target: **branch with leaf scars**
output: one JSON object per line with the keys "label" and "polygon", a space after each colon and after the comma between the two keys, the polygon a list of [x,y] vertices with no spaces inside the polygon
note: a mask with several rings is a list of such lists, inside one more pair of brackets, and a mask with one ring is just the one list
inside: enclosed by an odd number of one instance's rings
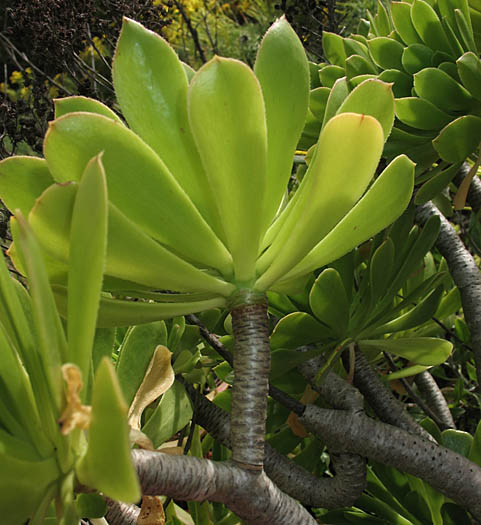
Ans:
{"label": "branch with leaf scars", "polygon": [[301,525],[314,525],[316,522],[308,511],[287,495],[279,490],[263,471],[255,471],[241,468],[230,462],[216,462],[206,459],[187,456],[173,456],[159,452],[143,450],[132,450],[132,456],[141,482],[142,494],[147,495],[167,494],[175,499],[194,501],[210,501],[223,503],[248,524],[255,525],[290,525],[294,523]]}
{"label": "branch with leaf scars", "polygon": [[432,436],[428,433],[417,423],[412,418],[407,412],[404,406],[381,381],[377,373],[371,366],[364,354],[356,347],[355,354],[355,367],[354,384],[360,391],[366,400],[379,418],[385,422],[403,429],[413,434],[416,434],[428,440],[433,440]]}
{"label": "branch with leaf scars", "polygon": [[110,525],[136,525],[138,517],[140,513],[140,508],[134,505],[131,505],[107,499],[107,513],[105,517]]}
{"label": "branch with leaf scars", "polygon": [[[445,417],[442,417],[440,413],[438,413],[435,406],[433,406],[434,399],[432,399],[427,396],[428,392],[425,392],[424,398],[430,402],[426,402],[419,396],[406,378],[398,378],[403,387],[411,398],[424,412],[424,413],[434,421],[440,429],[455,428],[453,420],[451,425]],[[388,362],[391,369],[394,372],[399,370],[394,361],[388,352],[384,352],[384,356]],[[430,375],[426,370],[425,372],[415,375],[414,382],[422,381],[421,377],[426,373]],[[419,384],[417,388],[421,391]],[[446,400],[444,402],[447,408]]]}
{"label": "branch with leaf scars", "polygon": [[[414,380],[419,391],[426,401],[428,405],[434,412],[437,417],[435,420],[442,430],[448,428],[454,429],[456,428],[454,420],[448,405],[444,396],[432,375],[427,370],[415,376]],[[439,425],[438,420],[441,424]]]}
{"label": "branch with leaf scars", "polygon": [[436,243],[436,247],[446,260],[449,269],[454,282],[459,289],[466,323],[471,333],[471,344],[475,360],[478,383],[481,378],[481,310],[479,306],[481,302],[481,274],[473,257],[467,249],[450,223],[431,201],[417,208],[416,221],[422,225],[434,214],[440,218],[440,231]]}
{"label": "branch with leaf scars", "polygon": [[464,457],[435,443],[388,424],[376,421],[361,413],[355,414],[351,412],[319,408],[309,404],[299,421],[326,443],[339,447],[341,443],[344,450],[361,455],[421,478],[443,494],[468,510],[476,520],[481,520],[481,468]]}
{"label": "branch with leaf scars", "polygon": [[[299,465],[282,455],[266,443],[264,459],[264,470],[273,482],[284,492],[308,506],[319,507],[334,509],[354,503],[364,490],[366,482],[366,471],[365,460],[359,456],[351,454],[335,454],[331,455],[336,474],[331,478],[318,478]],[[228,448],[231,448],[229,414],[201,395],[197,405],[199,424],[204,428],[219,442]],[[305,407],[295,400],[291,398],[290,406],[297,404],[297,413],[301,415]],[[185,385],[190,396],[194,395],[194,389],[189,385]]]}

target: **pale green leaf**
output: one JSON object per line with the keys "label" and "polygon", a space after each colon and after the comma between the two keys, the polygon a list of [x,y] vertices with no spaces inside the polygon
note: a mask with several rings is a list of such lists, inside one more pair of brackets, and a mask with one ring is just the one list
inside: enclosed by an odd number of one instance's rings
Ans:
{"label": "pale green leaf", "polygon": [[188,109],[191,126],[212,190],[215,195],[226,237],[226,243],[234,261],[235,277],[238,282],[250,282],[255,276],[255,263],[261,235],[265,229],[263,216],[266,181],[267,155],[267,135],[264,103],[260,85],[252,71],[244,64],[236,60],[215,57],[196,73],[189,87],[188,100]]}
{"label": "pale green leaf", "polygon": [[102,161],[107,180],[109,200],[116,206],[135,224],[156,240],[175,248],[177,252],[203,265],[211,266],[229,274],[232,270],[231,258],[226,249],[201,216],[181,187],[155,152],[131,131],[109,118],[94,113],[71,113],[52,122],[44,142],[44,153],[50,170],[56,182],[79,181],[89,160],[102,151]]}
{"label": "pale green leaf", "polygon": [[[68,314],[67,318],[68,336],[68,361],[78,366],[86,384],[92,359],[92,349],[95,333],[99,298],[102,287],[102,282],[105,263],[107,236],[108,206],[106,181],[100,154],[89,162],[79,184],[73,207],[70,232],[69,268],[68,281]],[[88,388],[84,388],[81,395],[85,398]]]}
{"label": "pale green leaf", "polygon": [[61,322],[57,312],[55,303],[40,249],[32,231],[20,212],[17,216],[18,228],[18,246],[23,264],[26,270],[29,281],[29,289],[32,300],[33,319],[37,336],[37,342],[44,373],[46,377],[52,398],[57,410],[60,410],[63,387],[60,367],[62,362],[67,361],[67,343]]}
{"label": "pale green leaf", "polygon": [[[372,116],[381,124],[384,135],[384,140],[387,140],[394,122],[394,98],[391,85],[375,79],[368,79],[357,86],[345,99],[337,111],[338,115],[344,113],[355,113]],[[351,155],[357,153],[353,149]]]}
{"label": "pale green leaf", "polygon": [[194,204],[219,237],[223,235],[214,198],[199,157],[191,132],[187,114],[187,97],[188,81],[185,68],[169,44],[157,34],[148,30],[135,21],[125,18],[123,23],[114,58],[112,75],[115,90],[121,110],[129,125],[159,156],[190,198]]}
{"label": "pale green leaf", "polygon": [[97,100],[82,96],[73,96],[54,100],[55,106],[55,118],[58,118],[69,113],[78,112],[86,112],[98,114],[105,116],[121,124],[122,122],[118,115],[107,106],[101,102]]}
{"label": "pale green leaf", "polygon": [[[163,319],[168,319],[180,315],[185,315],[219,307],[226,307],[226,299],[223,297],[215,297],[201,301],[182,303],[158,303],[137,301],[116,299],[105,297],[101,297],[99,306],[98,327],[106,327],[127,326],[151,322]],[[54,285],[53,289],[58,308],[60,312],[65,315],[67,308],[67,299],[66,288],[58,285]]]}
{"label": "pale green leaf", "polygon": [[7,158],[0,162],[0,197],[8,209],[13,213],[15,209],[20,209],[22,213],[26,216],[34,205],[36,198],[49,186],[54,182],[46,163],[44,159],[34,157],[20,156],[16,156]]}
{"label": "pale green leaf", "polygon": [[272,221],[281,201],[292,170],[292,163],[297,144],[304,126],[309,102],[309,67],[304,49],[297,35],[283,16],[273,24],[264,36],[258,51],[254,71],[261,85],[265,106],[267,129],[267,168],[266,193],[269,197],[265,203],[264,209],[265,225],[268,226]]}
{"label": "pale green leaf", "polygon": [[285,276],[286,280],[295,278],[311,271],[337,259],[387,226],[400,216],[408,204],[412,193],[414,181],[414,164],[405,156],[400,156],[393,160],[382,173],[363,197],[329,234],[310,251],[298,265]]}
{"label": "pale green leaf", "polygon": [[381,155],[384,141],[383,131],[378,121],[370,116],[351,113],[343,113],[330,120],[322,131],[314,157],[301,184],[304,188],[272,244],[260,258],[257,267],[260,276],[255,285],[258,290],[265,290],[282,277],[310,251],[343,217],[352,208],[363,193],[373,176]]}
{"label": "pale green leaf", "polygon": [[140,488],[131,458],[129,435],[127,420],[127,406],[123,398],[112,364],[108,358],[104,358],[99,365],[94,381],[92,397],[92,413],[87,451],[77,466],[76,473],[80,482],[101,491],[108,497],[128,503],[135,503],[140,497]]}
{"label": "pale green leaf", "polygon": [[[108,241],[105,274],[109,276],[131,282],[130,288],[136,289],[134,283],[159,289],[187,291],[208,291],[228,295],[233,291],[233,286],[196,268],[168,250],[149,236],[130,220],[114,205],[110,203],[108,214]],[[65,263],[69,262],[71,217],[77,192],[77,183],[71,183],[67,185],[53,185],[46,190],[30,213],[29,220],[43,247],[51,256]],[[123,286],[127,290],[129,285]]]}

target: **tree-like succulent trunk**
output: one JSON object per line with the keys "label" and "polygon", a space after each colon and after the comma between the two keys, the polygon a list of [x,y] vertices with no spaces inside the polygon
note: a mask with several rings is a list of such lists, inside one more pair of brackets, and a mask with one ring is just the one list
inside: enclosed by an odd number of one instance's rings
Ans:
{"label": "tree-like succulent trunk", "polygon": [[[265,426],[269,385],[270,356],[269,333],[266,295],[243,289],[232,298],[230,306],[235,341],[233,362],[234,378],[230,424],[218,411],[212,411],[210,418],[213,435],[232,448],[232,459],[227,462],[216,462],[205,459],[186,456],[174,456],[143,450],[134,450],[132,454],[144,495],[164,495],[177,499],[192,501],[210,501],[223,503],[243,519],[245,523],[255,525],[311,525],[317,523],[306,509],[277,487],[264,472]],[[118,520],[123,510],[126,521],[136,512],[132,507],[111,506],[109,512],[119,524],[126,523]],[[211,336],[211,341],[230,362],[230,357]],[[345,467],[351,472],[356,471],[356,465],[350,464]],[[203,399],[198,402],[198,411],[202,416]],[[361,465],[361,482],[363,487],[364,469]],[[191,321],[198,323],[198,319],[192,316]]]}
{"label": "tree-like succulent trunk", "polygon": [[[308,506],[332,509],[353,504],[362,493],[366,485],[366,467],[364,458],[353,454],[332,454],[332,460],[336,473],[333,477],[318,478],[302,467],[278,452],[266,442],[265,446],[264,467],[265,471],[271,480],[283,491]],[[230,432],[230,424],[228,414],[202,396],[197,404],[199,422],[214,438],[225,446],[231,449]],[[193,389],[187,386],[190,396],[194,395]]]}
{"label": "tree-like succulent trunk", "polygon": [[267,313],[267,299],[265,294],[256,293],[249,290],[241,290],[232,299],[230,305],[235,342],[234,347],[234,381],[232,391],[232,407],[231,428],[232,458],[233,462],[242,468],[253,470],[262,470],[264,455],[265,425],[267,410],[267,401],[270,360],[269,329]]}

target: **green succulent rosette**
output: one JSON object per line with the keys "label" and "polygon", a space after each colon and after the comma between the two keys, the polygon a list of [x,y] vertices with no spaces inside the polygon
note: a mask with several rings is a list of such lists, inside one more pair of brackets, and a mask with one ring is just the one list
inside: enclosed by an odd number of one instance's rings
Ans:
{"label": "green succulent rosette", "polygon": [[392,84],[395,101],[396,119],[382,156],[389,160],[404,152],[416,163],[417,182],[423,185],[416,199],[417,204],[422,204],[440,193],[454,177],[461,163],[470,158],[477,167],[481,137],[481,63],[479,56],[481,27],[481,5],[471,0],[410,0],[391,2],[388,9],[379,1],[377,13],[359,25],[359,33],[344,37],[328,32],[323,33],[323,48],[326,61],[318,66],[318,85],[311,91],[310,110],[313,119],[322,122],[334,95],[338,97],[341,92],[340,84],[344,84],[344,92],[348,93],[368,79],[378,79]]}
{"label": "green succulent rosette", "polygon": [[[371,79],[338,102],[330,101],[329,112],[302,183],[292,199],[286,199],[293,160],[309,112],[310,68],[302,45],[284,17],[273,24],[261,43],[254,70],[237,60],[215,57],[191,77],[167,42],[135,21],[125,19],[113,62],[113,80],[122,119],[98,101],[76,96],[56,101],[56,118],[50,125],[44,141],[44,158],[14,157],[0,163],[0,194],[9,209],[21,208],[40,243],[60,311],[70,310],[66,288],[71,249],[74,205],[89,161],[97,157],[105,174],[108,191],[107,245],[98,324],[103,327],[142,323],[226,305],[235,291],[246,287],[260,292],[298,288],[313,270],[339,257],[393,222],[405,209],[412,193],[414,165],[404,154],[396,157],[374,181],[376,170],[394,119],[394,99],[389,83]],[[16,240],[10,254],[20,271],[25,271],[16,253]]]}

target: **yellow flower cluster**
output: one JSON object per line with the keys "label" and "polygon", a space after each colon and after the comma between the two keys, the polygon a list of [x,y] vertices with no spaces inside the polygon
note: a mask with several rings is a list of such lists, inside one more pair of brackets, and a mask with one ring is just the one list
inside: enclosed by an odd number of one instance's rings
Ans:
{"label": "yellow flower cluster", "polygon": [[15,70],[10,74],[9,81],[0,83],[0,93],[7,95],[11,101],[16,101],[21,100],[27,102],[31,100],[32,94],[32,86],[30,85],[30,81],[33,75],[31,67],[27,67],[23,72],[21,71]]}
{"label": "yellow flower cluster", "polygon": [[93,44],[85,45],[85,47],[79,54],[83,61],[88,61],[92,59],[92,57],[97,60],[99,57],[99,51],[103,55],[105,55],[107,51],[103,41],[106,35],[103,35],[102,38],[95,36],[92,38]]}
{"label": "yellow flower cluster", "polygon": [[23,83],[24,80],[22,72],[18,71],[13,71],[11,75],[10,76],[10,83],[13,84],[19,84]]}

